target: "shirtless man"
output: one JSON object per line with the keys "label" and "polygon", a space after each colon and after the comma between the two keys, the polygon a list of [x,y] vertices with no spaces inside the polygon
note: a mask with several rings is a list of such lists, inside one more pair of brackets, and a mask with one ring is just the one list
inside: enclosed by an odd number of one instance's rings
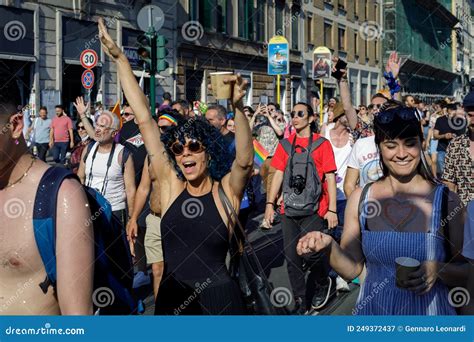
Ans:
{"label": "shirtless man", "polygon": [[[142,176],[135,196],[133,213],[127,225],[127,235],[133,255],[134,253],[134,248],[138,232],[138,216],[141,212],[145,204],[148,194],[150,194],[150,213],[146,219],[147,227],[145,237],[145,250],[147,262],[152,264],[153,280],[153,287],[155,300],[157,296],[163,272],[164,267],[160,227],[161,218],[160,191],[159,182],[153,169],[149,166],[148,155],[145,160]],[[167,114],[159,117],[158,124],[162,134],[168,126],[176,125],[173,115]]]}
{"label": "shirtless man", "polygon": [[46,278],[46,272],[35,241],[32,222],[33,209],[37,188],[41,178],[48,168],[47,164],[32,157],[28,152],[26,143],[22,134],[23,126],[22,114],[17,113],[14,93],[8,95],[4,88],[0,96],[0,279],[0,315],[92,315],[93,264],[94,254],[92,229],[86,224],[91,214],[86,204],[87,200],[79,182],[69,179],[62,183],[58,196],[56,251],[57,259],[57,273],[56,296],[51,286],[45,295],[39,286]]}

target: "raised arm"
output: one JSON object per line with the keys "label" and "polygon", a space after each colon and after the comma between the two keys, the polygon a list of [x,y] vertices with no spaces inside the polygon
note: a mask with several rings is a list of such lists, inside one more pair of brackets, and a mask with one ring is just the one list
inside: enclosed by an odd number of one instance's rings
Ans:
{"label": "raised arm", "polygon": [[[398,79],[398,77],[401,65],[401,58],[398,57],[398,53],[394,51],[390,54],[390,55],[385,68],[386,72],[391,72],[394,78],[394,79]],[[393,99],[398,101],[402,101],[401,92],[399,91],[394,94]],[[400,85],[400,81],[398,80],[398,81]]]}
{"label": "raised arm", "polygon": [[85,128],[87,133],[90,138],[96,141],[95,134],[95,130],[93,126],[91,124],[86,115],[87,109],[90,103],[86,104],[85,105],[83,98],[81,97],[77,97],[75,102],[74,105]]}
{"label": "raised arm", "polygon": [[231,172],[224,177],[222,181],[223,187],[225,191],[233,200],[233,204],[238,207],[242,198],[244,190],[253,170],[253,161],[254,155],[251,131],[248,122],[243,111],[243,96],[245,95],[247,82],[239,75],[229,77],[224,81],[227,83],[232,83],[233,92],[231,100],[232,105],[235,116],[235,135],[236,157],[231,168]]}
{"label": "raised arm", "polygon": [[[355,129],[357,125],[358,121],[357,114],[353,106],[351,100],[351,96],[347,76],[347,69],[341,69],[342,74],[341,78],[337,80],[337,85],[338,83],[342,103],[349,125],[351,129]],[[335,66],[340,58],[334,56],[333,61],[333,65]],[[333,71],[335,71],[335,67],[333,67]]]}
{"label": "raised arm", "polygon": [[106,27],[102,18],[99,18],[99,35],[103,49],[106,53],[116,65],[122,88],[127,99],[134,112],[141,133],[153,168],[156,172],[158,178],[166,180],[170,170],[172,173],[172,167],[165,154],[165,149],[160,139],[160,132],[156,124],[151,115],[148,100],[139,86],[133,73],[127,58],[113,40],[108,33]]}

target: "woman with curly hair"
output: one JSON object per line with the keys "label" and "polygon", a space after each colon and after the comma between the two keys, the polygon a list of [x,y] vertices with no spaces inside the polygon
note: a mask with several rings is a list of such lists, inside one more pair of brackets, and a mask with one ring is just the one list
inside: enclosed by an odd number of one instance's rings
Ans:
{"label": "woman with curly hair", "polygon": [[231,84],[232,90],[231,102],[235,116],[236,136],[235,140],[236,156],[231,166],[227,158],[226,146],[219,131],[206,122],[196,118],[190,118],[182,125],[169,130],[162,136],[152,118],[147,100],[137,83],[126,57],[107,33],[104,21],[99,19],[99,33],[104,50],[116,64],[123,90],[134,112],[149,156],[151,168],[160,181],[161,229],[165,268],[163,278],[156,301],[155,314],[243,314],[243,304],[239,287],[230,276],[225,263],[232,233],[233,222],[229,219],[219,198],[218,190],[220,186],[238,213],[245,186],[253,170],[253,149],[250,128],[243,112],[243,103],[242,99],[245,94],[246,83],[239,75],[230,77],[225,81]]}
{"label": "woman with curly hair", "polygon": [[[299,241],[297,248],[299,255],[315,251],[324,251],[328,255],[332,268],[345,279],[351,280],[359,276],[365,263],[367,271],[367,276],[359,294],[359,299],[352,313],[362,315],[453,315],[457,312],[450,302],[448,287],[466,286],[467,277],[466,262],[461,254],[463,239],[463,214],[458,196],[433,179],[430,171],[423,161],[423,134],[413,108],[397,106],[379,113],[375,118],[375,142],[380,153],[383,177],[377,181],[355,190],[350,197],[346,208],[344,229],[340,246],[331,236],[318,232],[310,232]],[[421,264],[418,269],[409,273],[408,278],[397,283],[395,260],[400,257],[407,257],[418,260]]]}

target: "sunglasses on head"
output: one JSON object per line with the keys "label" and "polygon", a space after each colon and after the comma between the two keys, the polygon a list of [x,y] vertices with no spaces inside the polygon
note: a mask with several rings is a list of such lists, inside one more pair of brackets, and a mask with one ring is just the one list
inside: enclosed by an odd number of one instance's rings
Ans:
{"label": "sunglasses on head", "polygon": [[303,118],[306,114],[306,112],[305,111],[301,111],[295,112],[297,111],[292,111],[290,114],[291,118],[293,118],[297,115],[299,118]]}
{"label": "sunglasses on head", "polygon": [[381,124],[388,124],[393,121],[394,117],[397,116],[403,120],[408,121],[418,121],[418,120],[415,113],[415,109],[411,108],[395,108],[387,110],[378,113],[378,115],[374,117],[376,121]]}
{"label": "sunglasses on head", "polygon": [[170,148],[172,152],[175,156],[179,156],[183,154],[185,146],[191,153],[198,153],[202,152],[206,149],[205,148],[200,141],[193,139],[184,145],[181,142],[177,141],[173,143],[170,147]]}

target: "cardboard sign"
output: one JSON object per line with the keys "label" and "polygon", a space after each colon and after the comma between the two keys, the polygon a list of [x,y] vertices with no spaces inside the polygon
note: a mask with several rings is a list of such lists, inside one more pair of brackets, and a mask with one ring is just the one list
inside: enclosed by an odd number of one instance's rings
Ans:
{"label": "cardboard sign", "polygon": [[268,45],[268,75],[284,75],[289,74],[289,45],[287,40],[282,36],[274,36],[270,41]]}
{"label": "cardboard sign", "polygon": [[313,70],[312,77],[314,79],[322,79],[331,77],[332,63],[332,56],[330,51],[327,47],[321,46],[316,48],[313,52],[313,63],[312,72]]}

